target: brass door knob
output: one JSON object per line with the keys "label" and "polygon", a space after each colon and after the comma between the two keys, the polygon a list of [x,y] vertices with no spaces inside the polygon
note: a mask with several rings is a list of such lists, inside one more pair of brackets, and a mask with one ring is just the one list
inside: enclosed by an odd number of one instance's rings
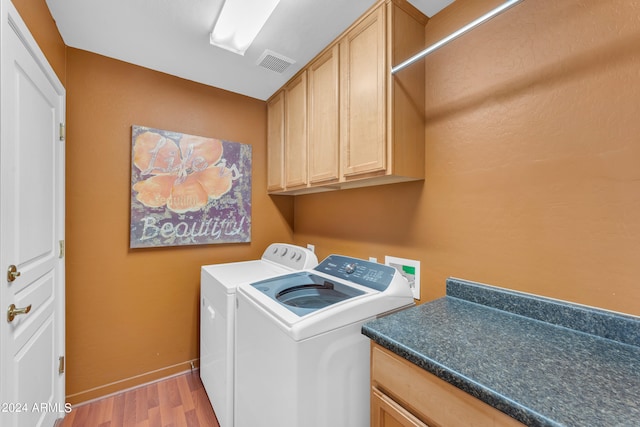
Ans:
{"label": "brass door knob", "polygon": [[29,306],[22,308],[16,308],[15,304],[11,304],[7,312],[7,320],[8,322],[12,322],[15,318],[17,315],[30,313],[32,306],[31,303]]}
{"label": "brass door knob", "polygon": [[7,275],[7,282],[11,282],[15,281],[17,277],[19,277],[21,273],[18,271],[16,266],[11,264],[8,268]]}

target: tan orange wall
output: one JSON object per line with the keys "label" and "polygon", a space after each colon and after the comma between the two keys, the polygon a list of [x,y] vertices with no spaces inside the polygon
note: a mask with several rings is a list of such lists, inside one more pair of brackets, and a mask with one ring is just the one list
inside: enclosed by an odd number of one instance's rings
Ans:
{"label": "tan orange wall", "polygon": [[[454,276],[640,316],[640,52],[640,22],[637,7],[625,0],[592,1],[566,0],[557,1],[526,1],[425,59],[427,81],[426,142],[426,179],[422,182],[302,196],[295,198],[295,241],[301,244],[314,243],[320,258],[334,251],[361,257],[392,255],[420,259],[422,268],[422,300],[430,300],[443,295],[446,276]],[[428,43],[435,42],[497,5],[501,0],[459,0],[429,21],[426,31]]]}
{"label": "tan orange wall", "polygon": [[[263,102],[68,47],[67,126],[67,392],[70,403],[81,401],[190,368],[188,362],[199,357],[199,286],[201,265],[258,258],[267,245],[274,241],[292,241],[292,201],[284,199],[280,208],[266,194],[266,106]],[[252,197],[252,243],[129,250],[129,228],[131,161],[131,128],[134,124],[251,144],[253,172]]]}
{"label": "tan orange wall", "polygon": [[11,0],[34,38],[63,85],[66,85],[66,47],[46,4],[45,0]]}

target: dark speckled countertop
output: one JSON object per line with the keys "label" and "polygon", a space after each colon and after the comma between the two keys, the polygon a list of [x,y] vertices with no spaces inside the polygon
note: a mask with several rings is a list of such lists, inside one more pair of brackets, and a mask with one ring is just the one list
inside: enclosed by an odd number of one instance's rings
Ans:
{"label": "dark speckled countertop", "polygon": [[529,426],[640,426],[640,318],[516,292],[457,279],[448,279],[446,297],[366,323],[362,328],[363,334],[384,347]]}

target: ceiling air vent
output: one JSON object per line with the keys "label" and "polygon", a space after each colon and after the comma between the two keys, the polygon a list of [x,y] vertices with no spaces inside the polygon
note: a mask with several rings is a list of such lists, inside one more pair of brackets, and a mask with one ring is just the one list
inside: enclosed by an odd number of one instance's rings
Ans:
{"label": "ceiling air vent", "polygon": [[295,63],[295,61],[282,55],[276,53],[267,49],[263,53],[257,61],[257,65],[267,69],[278,73],[282,73],[291,65]]}

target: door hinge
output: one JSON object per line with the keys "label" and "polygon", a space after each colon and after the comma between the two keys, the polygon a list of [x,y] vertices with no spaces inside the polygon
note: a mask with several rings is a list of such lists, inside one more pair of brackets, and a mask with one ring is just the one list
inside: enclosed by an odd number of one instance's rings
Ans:
{"label": "door hinge", "polygon": [[58,373],[62,375],[65,371],[65,358],[64,356],[60,356],[59,359]]}
{"label": "door hinge", "polygon": [[64,123],[60,123],[59,130],[59,139],[60,141],[64,141],[66,136],[65,124]]}
{"label": "door hinge", "polygon": [[60,240],[59,243],[59,257],[60,259],[64,258],[65,254],[65,242],[64,240]]}

